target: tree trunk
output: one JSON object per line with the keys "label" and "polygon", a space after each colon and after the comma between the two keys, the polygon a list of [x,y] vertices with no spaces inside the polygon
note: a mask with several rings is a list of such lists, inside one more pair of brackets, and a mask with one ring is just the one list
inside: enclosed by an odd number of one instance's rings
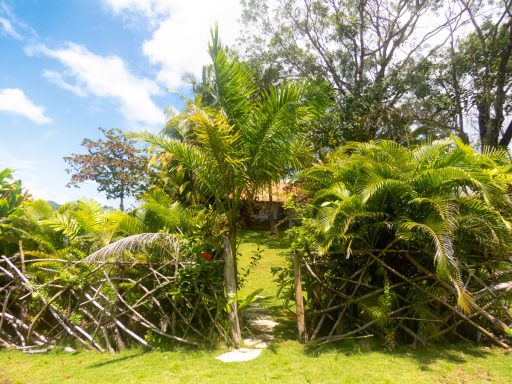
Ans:
{"label": "tree trunk", "polygon": [[457,70],[455,64],[455,45],[454,32],[450,23],[450,62],[451,77],[456,107],[456,130],[460,139],[465,143],[469,145],[469,138],[467,134],[464,130],[464,117],[462,103],[462,99],[461,95],[462,93],[460,83],[457,74]]}
{"label": "tree trunk", "polygon": [[297,255],[294,251],[292,254],[294,270],[295,302],[296,300],[296,311],[298,334],[299,342],[304,343],[308,341],[308,338],[305,325],[305,317],[303,299],[301,275],[300,262]]}
{"label": "tree trunk", "polygon": [[272,183],[269,183],[268,187],[269,199],[269,223],[270,231],[271,235],[276,233],[275,223],[273,215],[273,200],[272,187]]}
{"label": "tree trunk", "polygon": [[233,343],[236,349],[239,347],[241,340],[241,335],[238,315],[238,311],[236,298],[237,290],[237,283],[235,277],[235,258],[232,249],[233,245],[230,241],[228,237],[224,237],[225,258],[224,263],[224,272],[226,293],[230,310],[229,317],[231,325],[231,334]]}
{"label": "tree trunk", "polygon": [[120,209],[123,213],[124,211],[124,194],[121,194],[120,197]]}

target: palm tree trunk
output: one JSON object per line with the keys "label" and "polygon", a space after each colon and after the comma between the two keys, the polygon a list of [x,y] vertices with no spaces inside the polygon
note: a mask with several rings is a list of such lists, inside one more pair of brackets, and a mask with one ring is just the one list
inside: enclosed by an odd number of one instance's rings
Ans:
{"label": "palm tree trunk", "polygon": [[238,315],[238,311],[236,298],[237,292],[236,271],[235,262],[236,258],[232,251],[233,247],[233,243],[226,237],[224,237],[225,259],[224,270],[226,294],[230,309],[229,318],[231,325],[231,331],[232,341],[235,347],[238,348],[241,341],[241,335]]}
{"label": "palm tree trunk", "polygon": [[268,186],[269,200],[269,220],[270,232],[271,234],[275,234],[276,232],[274,219],[273,214],[273,202],[272,187],[272,183],[270,182]]}
{"label": "palm tree trunk", "polygon": [[228,201],[227,209],[228,227],[228,237],[233,258],[234,269],[235,281],[238,287],[238,281],[237,258],[237,237],[238,211],[238,206],[237,202],[233,199],[230,201]]}

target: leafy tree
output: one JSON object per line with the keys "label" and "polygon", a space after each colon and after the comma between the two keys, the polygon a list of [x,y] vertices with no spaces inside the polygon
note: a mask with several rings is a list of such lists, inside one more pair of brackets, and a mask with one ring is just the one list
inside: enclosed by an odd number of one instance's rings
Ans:
{"label": "leafy tree", "polygon": [[446,58],[450,68],[450,77],[446,80],[448,96],[452,98],[455,103],[459,128],[464,130],[464,121],[476,116],[478,133],[481,145],[494,147],[501,146],[507,147],[510,143],[512,138],[512,120],[508,117],[510,113],[512,74],[512,2],[508,0],[494,1],[477,1],[457,0],[467,17],[472,28],[472,32],[455,42],[452,38],[452,43]]}
{"label": "leafy tree", "polygon": [[446,136],[450,131],[468,143],[472,127],[476,128],[481,146],[508,146],[512,138],[512,121],[510,117],[512,41],[512,3],[508,0],[455,0],[447,2],[433,1],[384,1],[308,0],[301,2],[286,0],[271,2],[246,0],[244,4],[244,18],[248,26],[248,34],[241,45],[261,74],[262,81],[275,81],[284,76],[295,76],[301,78],[323,78],[330,81],[337,93],[337,105],[330,113],[324,116],[311,135],[320,153],[348,140],[364,141],[379,138],[388,138],[404,143],[414,142],[417,138]]}
{"label": "leafy tree", "polygon": [[80,183],[88,180],[98,182],[98,191],[104,192],[109,199],[120,199],[120,210],[124,211],[124,199],[140,192],[148,175],[147,158],[142,151],[134,146],[134,141],[126,137],[120,129],[112,129],[98,128],[106,138],[95,140],[85,138],[81,145],[87,149],[87,154],[73,154],[64,158],[70,167],[66,170],[71,176],[71,180],[67,186],[78,187]]}
{"label": "leafy tree", "polygon": [[139,134],[139,138],[154,145],[169,155],[176,166],[180,166],[189,173],[198,204],[211,208],[225,219],[227,232],[235,256],[237,243],[236,239],[239,210],[242,199],[248,199],[259,189],[284,177],[289,169],[301,162],[301,158],[294,155],[307,146],[299,135],[325,110],[330,100],[328,87],[314,82],[285,82],[264,92],[259,91],[252,73],[245,64],[227,56],[226,49],[221,45],[216,29],[212,34],[212,42],[209,48],[212,63],[209,69],[211,74],[209,91],[213,97],[214,104],[206,107],[201,104],[201,97],[190,103],[185,112],[174,119],[179,135],[175,130],[169,135]]}
{"label": "leafy tree", "polygon": [[267,81],[290,76],[315,79],[320,78],[328,80],[336,91],[337,103],[334,109],[324,117],[311,135],[319,150],[333,148],[348,140],[363,141],[383,137],[405,142],[410,138],[412,126],[435,125],[429,120],[436,120],[436,114],[426,110],[418,109],[417,101],[422,99],[430,74],[430,66],[423,60],[438,49],[437,45],[427,48],[427,42],[453,20],[431,24],[426,28],[417,28],[434,12],[441,2],[428,0],[418,1],[401,0],[397,1],[309,0],[298,2],[290,0],[276,2],[248,0],[244,2],[244,19],[248,25],[248,36],[244,36],[243,48]]}

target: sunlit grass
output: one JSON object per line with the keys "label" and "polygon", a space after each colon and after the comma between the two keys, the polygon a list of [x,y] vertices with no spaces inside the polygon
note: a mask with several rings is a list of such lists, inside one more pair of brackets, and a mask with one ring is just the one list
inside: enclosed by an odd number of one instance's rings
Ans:
{"label": "sunlit grass", "polygon": [[241,234],[241,242],[239,246],[239,268],[242,270],[247,268],[253,256],[259,251],[261,254],[261,258],[254,268],[250,269],[249,275],[244,285],[240,291],[241,296],[246,295],[257,289],[263,289],[261,295],[266,296],[275,296],[277,292],[277,285],[271,272],[271,267],[285,265],[286,259],[290,254],[288,246],[289,246],[286,235],[282,233],[276,235],[272,235],[267,231],[243,231]]}
{"label": "sunlit grass", "polygon": [[512,379],[512,358],[502,350],[460,346],[413,350],[406,349],[391,353],[380,351],[367,351],[363,343],[321,351],[308,351],[295,341],[282,341],[262,353],[261,357],[250,362],[225,364],[214,359],[220,351],[198,351],[178,350],[170,352],[148,352],[133,350],[114,355],[85,352],[70,355],[64,352],[53,352],[46,355],[27,355],[13,351],[0,352],[0,383],[160,383],[379,383],[510,383]]}

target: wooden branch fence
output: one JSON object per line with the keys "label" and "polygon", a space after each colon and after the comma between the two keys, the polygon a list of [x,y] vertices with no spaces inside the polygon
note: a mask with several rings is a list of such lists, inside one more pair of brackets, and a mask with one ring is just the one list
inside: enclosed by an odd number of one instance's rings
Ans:
{"label": "wooden branch fence", "polygon": [[12,257],[0,256],[0,344],[5,347],[14,348],[33,353],[45,351],[57,345],[80,345],[88,349],[115,351],[134,344],[150,347],[163,342],[196,346],[208,345],[219,340],[230,341],[230,330],[226,308],[228,303],[224,289],[223,260],[198,260],[190,255],[175,255],[169,260],[155,263],[134,261],[126,262],[71,263],[65,260],[49,259],[24,260],[22,253]]}
{"label": "wooden branch fence", "polygon": [[508,348],[512,346],[512,262],[508,260],[497,261],[492,265],[460,265],[461,277],[471,299],[471,311],[466,313],[458,307],[455,287],[447,281],[440,278],[427,263],[422,251],[387,250],[365,250],[354,253],[348,259],[346,255],[332,254],[320,257],[314,254],[293,255],[295,275],[295,298],[297,305],[297,324],[299,340],[317,345],[352,339],[369,338],[378,338],[390,349],[399,344],[425,344],[438,340],[458,340],[477,342],[485,340],[501,347]]}

